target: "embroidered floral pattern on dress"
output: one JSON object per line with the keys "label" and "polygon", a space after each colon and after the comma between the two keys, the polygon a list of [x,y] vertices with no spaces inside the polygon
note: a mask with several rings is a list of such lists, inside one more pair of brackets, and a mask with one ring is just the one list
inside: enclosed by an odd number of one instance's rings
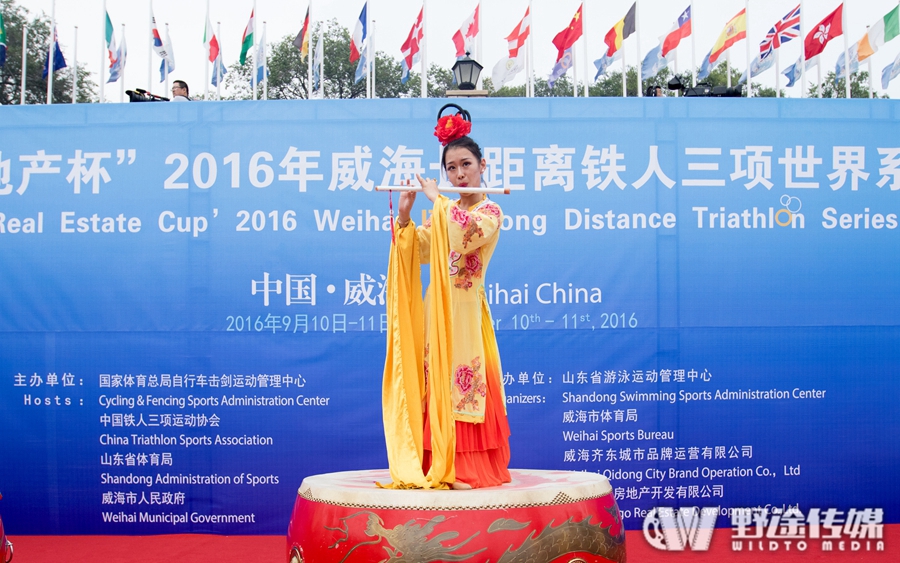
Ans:
{"label": "embroidered floral pattern on dress", "polygon": [[501,213],[499,207],[495,204],[491,203],[487,203],[478,209],[487,214],[491,215],[495,217],[500,217]]}
{"label": "embroidered floral pattern on dress", "polygon": [[[466,290],[474,286],[474,280],[482,277],[483,271],[483,264],[479,250],[463,255],[451,251],[451,260],[453,260],[451,268],[451,275],[454,287]],[[457,265],[462,257],[463,266]]]}
{"label": "embroidered floral pattern on dress", "polygon": [[460,267],[458,263],[462,255],[460,253],[451,250],[449,256],[449,275],[452,277],[457,276],[460,270]]}
{"label": "embroidered floral pattern on dress", "polygon": [[454,205],[450,207],[450,219],[464,229],[468,227],[471,220],[469,213],[461,209],[460,209],[458,205]]}
{"label": "embroidered floral pattern on dress", "polygon": [[458,365],[454,373],[454,384],[462,396],[460,400],[455,407],[457,411],[463,411],[467,405],[471,405],[477,408],[478,404],[475,396],[486,397],[486,386],[483,375],[480,372],[481,366],[480,357],[475,357],[469,365],[462,364]]}

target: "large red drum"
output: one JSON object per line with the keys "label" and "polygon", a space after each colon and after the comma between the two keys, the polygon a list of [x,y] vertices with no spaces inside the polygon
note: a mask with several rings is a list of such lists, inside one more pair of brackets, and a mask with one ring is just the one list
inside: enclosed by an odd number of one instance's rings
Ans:
{"label": "large red drum", "polygon": [[394,563],[465,562],[520,563],[575,563],[624,562],[626,558],[624,529],[609,481],[600,474],[557,471],[512,470],[512,484],[468,491],[401,490],[381,489],[374,484],[391,482],[388,470],[370,470],[317,475],[305,478],[298,492],[287,535],[287,558],[290,563]]}

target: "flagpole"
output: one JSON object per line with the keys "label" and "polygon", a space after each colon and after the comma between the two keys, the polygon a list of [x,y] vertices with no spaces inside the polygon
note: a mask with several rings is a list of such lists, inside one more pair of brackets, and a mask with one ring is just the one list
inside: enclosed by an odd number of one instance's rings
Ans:
{"label": "flagpole", "polygon": [[324,38],[325,34],[324,31],[324,27],[320,27],[320,32],[319,39],[320,43],[319,48],[323,55],[321,59],[317,61],[319,65],[319,79],[318,98],[324,99],[324,82],[325,78],[324,71]]}
{"label": "flagpole", "polygon": [[419,47],[420,53],[420,97],[424,99],[428,97],[427,86],[428,86],[427,67],[427,42],[428,38],[427,21],[427,16],[428,12],[427,7],[427,0],[423,0],[422,17],[422,24],[423,38],[422,43]]}
{"label": "flagpole", "polygon": [[779,49],[775,49],[775,58],[776,80],[776,98],[780,98],[780,53]]}
{"label": "flagpole", "polygon": [[697,75],[696,59],[695,57],[696,49],[695,42],[696,34],[693,29],[693,19],[694,13],[693,4],[693,0],[691,0],[690,6],[691,12],[691,18],[692,28],[691,35],[692,55],[691,59],[692,79],[692,87],[696,87]]}
{"label": "flagpole", "polygon": [[640,4],[639,0],[635,0],[635,20],[636,50],[637,62],[636,69],[637,91],[638,97],[643,97],[642,62],[641,59],[641,46],[640,23]]}
{"label": "flagpole", "polygon": [[529,20],[529,37],[527,38],[526,61],[526,70],[528,73],[526,84],[526,97],[534,97],[533,68],[533,51],[532,47],[533,41],[533,18],[531,18],[531,13],[532,1],[529,0],[528,8]]}
{"label": "flagpole", "polygon": [[[217,81],[216,86],[216,99],[219,100],[221,99],[220,93],[220,89],[223,76],[219,72],[219,65],[222,65],[221,59],[222,55],[221,44],[220,45],[219,56],[217,57],[217,61],[214,71],[216,74]],[[221,35],[220,30],[221,22],[217,22],[216,38],[218,42]]]}
{"label": "flagpole", "polygon": [[752,74],[752,64],[753,60],[750,41],[750,26],[749,7],[750,3],[749,0],[745,0],[745,35],[747,62],[747,73],[748,77],[747,82],[748,87],[747,98],[753,97]]}
{"label": "flagpole", "polygon": [[[678,51],[677,46],[673,51],[673,61],[674,75],[678,77],[678,54],[677,56]],[[680,92],[679,90],[675,90],[675,96],[678,97]]]}
{"label": "flagpole", "polygon": [[257,41],[256,24],[256,20],[258,16],[256,13],[256,1],[254,0],[252,11],[253,29],[251,30],[253,37],[253,43],[251,47],[252,64],[251,69],[252,98],[255,102],[258,98],[257,91],[257,83],[256,68],[258,63],[257,58],[256,45]]}
{"label": "flagpole", "polygon": [[583,0],[582,5],[582,25],[583,31],[582,35],[584,62],[584,96],[585,98],[589,97],[589,72],[588,61],[588,34],[586,31],[585,16],[587,0]]}
{"label": "flagpole", "polygon": [[870,99],[874,98],[874,84],[872,72],[872,57],[870,56],[867,63],[867,69],[869,77],[869,97]]}
{"label": "flagpole", "polygon": [[52,1],[51,8],[51,23],[48,53],[48,66],[47,89],[47,104],[52,104],[52,94],[54,67],[54,57],[56,32],[55,28],[56,24],[55,15],[55,0]]}
{"label": "flagpole", "polygon": [[120,103],[124,103],[125,81],[125,64],[127,61],[127,53],[126,55],[127,45],[125,38],[125,23],[121,23],[121,42],[119,47],[122,51],[122,55],[126,60],[126,61],[120,61]]}
{"label": "flagpole", "polygon": [[[313,95],[313,62],[315,51],[315,42],[309,42],[311,38],[313,16],[312,7],[312,0],[309,0],[308,13],[309,24],[306,30],[306,40],[308,45],[312,43],[312,50],[308,46],[307,53],[307,58],[308,66],[307,70],[308,88],[308,99],[312,99]],[[301,52],[302,50],[302,41],[301,43]],[[305,25],[307,22],[303,21]]]}
{"label": "flagpole", "polygon": [[367,6],[372,0],[366,0],[366,18],[365,27],[366,31],[365,46],[364,45],[366,61],[365,62],[366,76],[367,100],[372,98],[371,78],[370,59],[370,47],[372,38],[373,28],[372,30],[371,6]]}
{"label": "flagpole", "polygon": [[374,45],[375,28],[377,24],[375,19],[371,18],[372,26],[370,29],[370,33],[369,38],[371,46],[369,52],[371,56],[369,59],[368,64],[370,65],[372,82],[371,81],[372,99],[377,99],[376,80],[376,69],[375,60],[377,55]]}
{"label": "flagpole", "polygon": [[843,38],[846,70],[845,85],[845,97],[850,100],[851,96],[851,63],[849,59],[849,45],[847,21],[847,1],[843,2],[844,6],[842,10],[842,20]]}
{"label": "flagpole", "polygon": [[818,82],[817,87],[817,97],[822,99],[822,91],[821,84],[822,86],[821,67],[821,52],[819,55],[815,55],[818,57],[817,64],[817,78]]}
{"label": "flagpole", "polygon": [[[148,55],[147,80],[147,91],[152,93],[152,70],[153,64],[152,60],[154,41],[153,33],[154,21],[153,7],[152,0],[148,4],[148,10],[149,14],[148,21],[149,34]],[[208,10],[208,3],[207,5],[207,12]]]}
{"label": "flagpole", "polygon": [[[210,65],[209,67],[210,44],[211,38],[203,37],[207,40],[206,49],[206,54],[204,66],[205,67],[204,92],[204,100],[208,100],[209,96],[210,74],[209,75]],[[204,22],[204,27],[209,20],[209,0],[206,1],[206,22]],[[166,64],[165,59],[162,64]]]}
{"label": "flagpole", "polygon": [[[481,18],[480,5],[481,3],[480,0],[477,7],[478,11],[478,17],[477,26],[478,30],[477,35],[476,49],[478,54],[477,59],[483,61],[482,38],[483,35],[481,31]],[[483,87],[483,77],[480,73],[477,84],[477,89],[481,90]]]}
{"label": "flagpole", "polygon": [[[730,89],[732,86],[731,73],[730,48],[725,51],[726,57],[726,70],[727,80],[726,84]],[[749,76],[749,69],[748,74]]]}
{"label": "flagpole", "polygon": [[801,10],[800,19],[801,33],[800,31],[801,47],[800,65],[801,81],[801,98],[805,97],[807,84],[805,71],[806,69],[806,62],[805,41],[806,37],[805,22],[805,14],[806,14],[803,0],[800,0]]}
{"label": "flagpole", "polygon": [[27,25],[23,25],[22,61],[21,68],[21,78],[20,101],[20,105],[25,105],[25,87],[27,63],[27,43],[28,29]]}
{"label": "flagpole", "polygon": [[622,58],[622,92],[623,98],[627,96],[627,72],[625,52],[625,44],[624,39],[620,45],[620,49]]}
{"label": "flagpole", "polygon": [[73,104],[77,102],[77,88],[78,70],[77,47],[77,43],[78,27],[74,25],[73,52],[73,69],[72,92],[72,102]]}

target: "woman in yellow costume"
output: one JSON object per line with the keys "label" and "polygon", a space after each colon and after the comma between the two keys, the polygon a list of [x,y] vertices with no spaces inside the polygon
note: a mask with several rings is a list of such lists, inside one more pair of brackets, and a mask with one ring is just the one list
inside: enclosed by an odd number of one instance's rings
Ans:
{"label": "woman in yellow costume", "polygon": [[[483,193],[465,192],[465,188],[479,188],[486,164],[479,146],[467,135],[471,128],[465,109],[459,114],[440,117],[435,132],[444,147],[442,165],[452,186],[464,190],[454,202],[439,193],[436,180],[417,177],[421,190],[433,204],[431,218],[418,228],[410,216],[417,193],[408,190],[401,195],[389,266],[388,291],[388,344],[383,387],[383,413],[389,464],[394,488],[449,488],[464,489],[494,486],[509,482],[509,433],[499,354],[484,287],[487,269],[498,242],[502,220],[501,208]],[[423,303],[419,264],[429,264],[431,283]]]}

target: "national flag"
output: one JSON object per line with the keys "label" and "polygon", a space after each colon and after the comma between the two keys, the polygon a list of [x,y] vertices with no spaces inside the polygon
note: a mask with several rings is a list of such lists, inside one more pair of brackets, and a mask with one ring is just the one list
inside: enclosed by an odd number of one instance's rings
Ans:
{"label": "national flag", "polygon": [[677,48],[681,40],[690,36],[692,32],[691,8],[689,5],[679,17],[676,23],[676,27],[665,37],[662,43],[661,54],[662,57],[667,57],[668,53]]}
{"label": "national flag", "polygon": [[464,57],[467,53],[471,53],[475,51],[476,40],[480,29],[480,3],[476,5],[474,12],[463,22],[459,30],[453,35],[452,40],[456,49],[456,56],[458,59]]}
{"label": "national flag", "polygon": [[256,57],[255,56],[256,70],[256,83],[261,84],[264,80],[270,74],[267,65],[267,52],[265,32],[264,30],[258,42]]}
{"label": "national flag", "polygon": [[792,39],[799,37],[800,33],[800,28],[801,6],[799,5],[781,19],[770,29],[765,38],[760,44],[760,57],[767,58],[773,51]]}
{"label": "national flag", "polygon": [[518,51],[525,43],[530,34],[531,21],[530,8],[527,8],[523,18],[506,38],[508,42],[509,58],[513,59],[518,57]]}
{"label": "national flag", "polygon": [[839,80],[846,77],[847,73],[846,55],[849,54],[850,64],[850,73],[856,73],[859,69],[858,44],[853,44],[847,52],[842,51],[838,58],[835,68],[835,77],[834,82],[836,86],[838,81]]}
{"label": "national flag", "polygon": [[[770,68],[774,65],[774,57],[770,57],[759,54],[754,59],[750,67],[750,72],[751,78],[757,76]],[[738,81],[738,85],[748,82],[747,73],[746,69]]]}
{"label": "national flag", "polygon": [[552,41],[558,50],[557,62],[561,60],[567,50],[571,48],[578,39],[582,36],[583,30],[582,16],[583,4],[580,5],[568,27],[557,34]]}
{"label": "national flag", "polygon": [[900,54],[898,54],[894,61],[884,68],[882,74],[882,85],[884,89],[888,88],[890,82],[900,74]]}
{"label": "national flag", "polygon": [[709,52],[705,57],[698,72],[697,80],[702,80],[708,77],[711,72],[719,63],[719,61],[710,61],[712,52]]}
{"label": "national flag", "polygon": [[724,52],[734,44],[741,40],[746,38],[746,14],[745,10],[741,10],[737,15],[727,22],[724,28],[710,52],[709,59],[709,63],[715,63]]}
{"label": "national flag", "polygon": [[401,75],[401,83],[404,84],[408,81],[411,68],[420,61],[421,56],[420,51],[420,45],[423,40],[424,32],[423,20],[424,10],[424,6],[419,13],[415,22],[412,27],[406,40],[401,47],[402,58],[401,63],[402,74]]}
{"label": "national flag", "polygon": [[2,13],[0,13],[0,66],[4,65],[6,60],[7,44],[5,25],[3,18]]}
{"label": "national flag", "polygon": [[572,52],[571,47],[565,50],[562,57],[557,61],[552,70],[548,81],[549,88],[553,88],[557,80],[564,75],[572,65]]}
{"label": "national flag", "polygon": [[213,63],[213,72],[211,81],[213,86],[218,86],[220,81],[224,78],[224,76],[227,72],[225,65],[223,64],[221,54]]}
{"label": "national flag", "polygon": [[802,62],[799,58],[796,62],[784,70],[782,74],[788,78],[788,82],[785,87],[790,87],[794,86],[797,81],[801,78],[801,62]]}
{"label": "national flag", "polygon": [[808,60],[820,54],[831,39],[842,35],[842,17],[843,3],[837,9],[827,16],[808,33],[804,41],[805,51],[805,58]]}
{"label": "national flag", "polygon": [[302,27],[292,43],[299,49],[302,57],[308,55],[309,45],[309,33],[310,17],[309,8],[308,8]]}
{"label": "national flag", "polygon": [[203,42],[207,51],[208,61],[213,63],[219,56],[220,48],[219,43],[212,26],[208,12],[207,14],[206,24],[205,28]]}
{"label": "national flag", "polygon": [[[59,46],[56,29],[54,26],[53,35],[53,42],[51,48],[53,52],[53,70],[54,72],[67,67],[67,65]],[[50,62],[49,57],[49,50],[45,59],[45,63],[42,77],[46,79],[49,73],[49,66]]]}
{"label": "national flag", "polygon": [[605,74],[607,70],[612,64],[614,62],[621,59],[621,51],[618,51],[611,57],[605,54],[599,59],[595,59],[594,64],[597,70],[594,80],[598,80],[601,75]]}
{"label": "national flag", "polygon": [[620,49],[622,44],[631,34],[635,32],[636,12],[636,1],[631,7],[624,18],[617,23],[609,30],[605,36],[604,41],[608,47],[606,55],[611,58]]}
{"label": "national flag", "polygon": [[249,53],[254,43],[255,21],[255,15],[253,10],[251,10],[251,15],[243,33],[239,61],[241,65],[246,63],[248,53]]}
{"label": "national flag", "polygon": [[119,78],[123,75],[127,56],[127,50],[124,32],[120,37],[121,41],[116,52],[115,61],[110,67],[110,76],[106,83],[112,83],[117,82]]}
{"label": "national flag", "polygon": [[[367,3],[364,4],[351,39],[349,61],[353,62],[359,59],[363,51],[367,33]],[[359,74],[358,68],[356,73]]]}
{"label": "national flag", "polygon": [[858,59],[860,62],[866,59],[876,52],[882,45],[900,35],[900,6],[897,6],[877,22],[870,27],[867,33],[857,44]]}
{"label": "national flag", "polygon": [[662,47],[662,42],[652,49],[645,57],[642,62],[641,73],[642,80],[647,80],[657,75],[659,71],[667,66],[667,59],[661,55]]}
{"label": "national flag", "polygon": [[167,76],[171,75],[175,68],[174,50],[172,44],[172,42],[167,29],[167,35],[164,44],[164,48],[166,55],[162,60],[160,64],[160,84],[166,81]]}
{"label": "national flag", "polygon": [[322,33],[320,33],[315,44],[314,51],[313,82],[313,90],[320,90],[321,80],[322,78],[320,74],[323,64],[324,59],[323,48],[324,39]]}
{"label": "national flag", "polygon": [[354,82],[357,83],[368,75],[368,55],[367,50],[363,49],[359,55],[359,61],[356,69],[355,74]]}
{"label": "national flag", "polygon": [[502,88],[505,84],[509,82],[520,72],[524,69],[523,57],[508,57],[500,60],[493,68],[491,77],[493,86],[495,90]]}
{"label": "national flag", "polygon": [[106,14],[105,35],[107,50],[107,54],[110,64],[110,69],[115,62],[118,50],[116,46],[114,32],[114,28],[107,10]]}

